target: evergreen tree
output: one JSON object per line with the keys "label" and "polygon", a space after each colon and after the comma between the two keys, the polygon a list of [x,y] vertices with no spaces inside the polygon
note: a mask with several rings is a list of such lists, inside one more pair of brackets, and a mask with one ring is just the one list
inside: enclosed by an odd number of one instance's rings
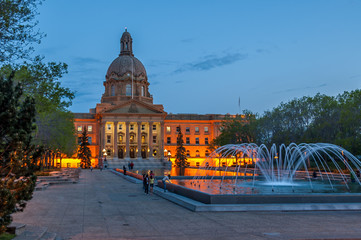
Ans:
{"label": "evergreen tree", "polygon": [[88,146],[89,146],[88,137],[85,127],[81,137],[80,144],[78,152],[78,158],[82,159],[81,160],[81,167],[84,168],[89,168],[91,164],[91,152]]}
{"label": "evergreen tree", "polygon": [[187,160],[185,147],[183,145],[183,134],[182,134],[180,126],[179,125],[179,130],[177,138],[177,146],[175,160],[176,167],[180,168],[182,170],[186,167],[190,166],[189,165],[189,163]]}
{"label": "evergreen tree", "polygon": [[11,75],[6,79],[0,75],[0,234],[6,230],[6,226],[11,223],[11,213],[18,211],[22,211],[26,205],[26,201],[31,199],[35,184],[36,178],[33,174],[33,164],[36,159],[34,159],[34,147],[31,143],[32,139],[32,132],[34,128],[35,114],[35,107],[34,100],[29,97],[23,98],[21,85],[17,84],[14,88],[13,75]]}

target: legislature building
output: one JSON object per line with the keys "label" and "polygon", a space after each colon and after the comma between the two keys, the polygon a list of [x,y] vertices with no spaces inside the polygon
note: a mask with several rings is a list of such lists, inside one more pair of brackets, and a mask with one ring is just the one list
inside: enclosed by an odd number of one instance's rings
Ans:
{"label": "legislature building", "polygon": [[[211,141],[220,134],[219,127],[226,115],[214,114],[167,114],[162,104],[153,104],[153,97],[149,91],[149,84],[147,74],[144,65],[133,55],[133,41],[130,33],[125,30],[120,41],[120,54],[109,66],[103,84],[105,89],[100,102],[87,113],[75,113],[75,127],[79,138],[85,127],[88,133],[93,165],[103,164],[102,159],[106,158],[109,164],[119,167],[130,161],[154,162],[163,163],[169,160],[173,161],[176,150],[177,135],[180,127],[183,134],[184,145],[191,166],[198,166],[210,153],[207,147]],[[79,167],[79,161],[64,158],[62,167]]]}

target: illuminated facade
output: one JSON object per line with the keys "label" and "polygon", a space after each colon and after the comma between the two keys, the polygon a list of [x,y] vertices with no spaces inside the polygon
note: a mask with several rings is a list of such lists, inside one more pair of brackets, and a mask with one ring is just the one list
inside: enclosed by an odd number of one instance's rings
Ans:
{"label": "illuminated facade", "polygon": [[[176,148],[176,142],[179,126],[184,136],[184,145],[191,163],[195,166],[210,153],[207,148],[209,143],[219,134],[219,125],[225,116],[213,114],[204,115],[190,114],[167,114],[162,105],[153,103],[153,97],[148,90],[149,83],[145,69],[142,63],[134,56],[132,46],[133,42],[130,33],[125,31],[120,39],[120,54],[109,66],[104,83],[105,91],[98,105],[88,113],[75,113],[75,126],[79,138],[85,127],[88,132],[94,166],[98,163],[96,160],[106,156],[107,160],[123,162],[138,159],[147,159],[163,161],[165,157],[173,160]],[[70,166],[75,168],[75,161]],[[62,165],[69,166],[67,162]]]}

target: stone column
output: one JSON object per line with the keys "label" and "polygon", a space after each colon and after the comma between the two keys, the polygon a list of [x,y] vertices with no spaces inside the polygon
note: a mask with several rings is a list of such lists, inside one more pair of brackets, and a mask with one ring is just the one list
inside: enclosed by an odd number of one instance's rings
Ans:
{"label": "stone column", "polygon": [[105,149],[106,138],[104,137],[106,137],[105,132],[105,127],[106,123],[104,122],[102,122],[101,125],[101,151],[100,149],[101,153],[101,157],[103,157],[103,149]]}
{"label": "stone column", "polygon": [[153,128],[152,130],[153,126],[152,128],[153,124],[153,122],[149,122],[149,141],[148,145],[149,149],[149,158],[153,158]]}
{"label": "stone column", "polygon": [[140,159],[141,157],[141,124],[142,124],[141,122],[137,122],[138,128],[138,133],[137,131],[138,137],[138,145],[137,149],[138,147],[137,158]]}
{"label": "stone column", "polygon": [[117,130],[118,126],[116,125],[118,125],[118,121],[114,121],[113,123],[114,129],[113,144],[114,153],[114,157],[112,158],[117,159],[118,157],[118,137]]}
{"label": "stone column", "polygon": [[126,122],[126,154],[125,158],[128,158],[129,160],[130,156],[130,143],[129,145],[130,137],[129,127],[130,123],[128,122]]}
{"label": "stone column", "polygon": [[160,150],[159,157],[159,158],[164,160],[164,124],[163,120],[160,124],[161,131],[160,132],[160,139],[158,139],[158,140],[160,144],[159,149],[160,147],[159,152]]}

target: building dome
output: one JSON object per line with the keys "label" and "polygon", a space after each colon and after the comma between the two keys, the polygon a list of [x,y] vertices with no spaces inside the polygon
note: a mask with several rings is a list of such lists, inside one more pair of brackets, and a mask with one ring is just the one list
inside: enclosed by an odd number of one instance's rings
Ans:
{"label": "building dome", "polygon": [[115,75],[118,77],[122,78],[124,76],[128,76],[125,74],[129,74],[133,73],[133,77],[138,78],[142,77],[146,79],[146,72],[144,67],[142,63],[135,57],[131,55],[121,55],[113,61],[109,67],[106,75],[108,79],[111,75]]}
{"label": "building dome", "polygon": [[107,80],[114,76],[119,79],[123,79],[125,77],[129,77],[133,73],[134,80],[140,80],[147,79],[146,71],[143,65],[134,55],[132,49],[132,38],[129,32],[125,31],[122,35],[120,42],[121,47],[121,51],[119,55],[111,64],[108,69],[106,76]]}

